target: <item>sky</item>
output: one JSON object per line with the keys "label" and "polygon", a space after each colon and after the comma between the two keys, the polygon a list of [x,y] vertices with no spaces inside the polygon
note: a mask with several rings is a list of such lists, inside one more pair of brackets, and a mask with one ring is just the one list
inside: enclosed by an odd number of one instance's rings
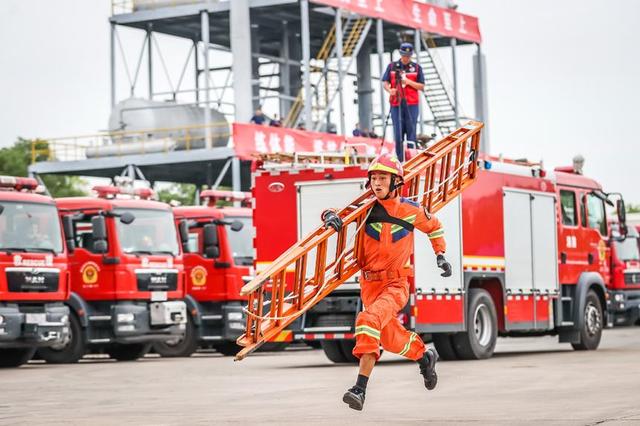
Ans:
{"label": "sky", "polygon": [[[607,192],[622,192],[628,202],[640,204],[640,152],[634,123],[640,123],[640,83],[640,28],[637,24],[640,2],[632,0],[596,1],[591,0],[535,1],[513,0],[458,0],[458,11],[479,17],[483,39],[483,51],[486,55],[490,141],[492,154],[544,162],[547,168],[570,164],[573,156],[579,153],[585,157],[585,174],[599,181]],[[0,83],[4,100],[0,105],[0,147],[11,145],[19,137],[51,137],[93,133],[106,129],[110,110],[109,53],[109,18],[111,11],[110,0],[1,0],[0,5],[0,51],[2,55]],[[474,113],[472,63],[473,47],[462,47],[458,52],[460,98],[463,112],[470,117]],[[189,45],[168,37],[161,40],[169,74],[178,79]],[[124,46],[141,46],[143,32],[123,29],[119,34]],[[118,99],[128,96],[127,79],[123,66],[117,70]],[[146,95],[146,77],[143,66],[139,80],[138,96]],[[351,107],[345,113],[349,127],[357,122],[355,108]],[[130,68],[136,63],[136,48],[125,49]],[[450,71],[450,52],[439,48],[444,67]],[[167,85],[163,75],[156,75],[154,83],[159,90]],[[229,61],[229,57],[217,57],[216,65]],[[193,76],[187,72],[185,88]],[[353,92],[347,84],[347,97]]]}

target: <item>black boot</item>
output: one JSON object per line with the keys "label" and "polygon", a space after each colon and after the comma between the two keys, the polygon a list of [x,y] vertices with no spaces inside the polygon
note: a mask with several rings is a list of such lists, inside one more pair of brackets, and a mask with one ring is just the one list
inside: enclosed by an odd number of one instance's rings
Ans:
{"label": "black boot", "polygon": [[343,402],[348,403],[349,407],[355,410],[362,411],[365,399],[365,391],[361,388],[357,386],[353,386],[352,388],[348,389],[345,393],[343,397]]}
{"label": "black boot", "polygon": [[437,352],[433,349],[429,348],[424,354],[422,358],[418,360],[420,371],[424,378],[425,387],[429,390],[433,390],[436,386],[438,378],[435,370],[435,366],[438,358]]}

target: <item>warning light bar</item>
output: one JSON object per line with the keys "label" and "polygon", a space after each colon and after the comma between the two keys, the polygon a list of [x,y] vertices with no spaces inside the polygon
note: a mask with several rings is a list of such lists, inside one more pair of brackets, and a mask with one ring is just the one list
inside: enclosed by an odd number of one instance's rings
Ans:
{"label": "warning light bar", "polygon": [[125,188],[109,185],[104,185],[100,186],[96,186],[91,189],[96,192],[96,196],[100,198],[107,199],[126,198],[131,199],[152,200],[155,194],[151,188],[137,188],[135,189]]}
{"label": "warning light bar", "polygon": [[207,206],[211,207],[215,207],[218,201],[233,202],[239,201],[243,207],[249,207],[251,203],[251,193],[246,192],[234,191],[212,190],[205,190],[201,192],[200,196],[205,202]]}
{"label": "warning light bar", "polygon": [[7,176],[0,176],[0,190],[30,191],[37,192],[44,192],[39,190],[39,185],[36,179],[32,178],[19,177]]}

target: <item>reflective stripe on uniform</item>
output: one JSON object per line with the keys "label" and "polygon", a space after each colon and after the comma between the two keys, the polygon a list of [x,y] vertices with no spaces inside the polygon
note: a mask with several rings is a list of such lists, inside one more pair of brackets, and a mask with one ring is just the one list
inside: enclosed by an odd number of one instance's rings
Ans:
{"label": "reflective stripe on uniform", "polygon": [[406,343],[403,349],[399,354],[399,355],[404,356],[409,350],[412,343],[416,340],[417,336],[416,334],[412,332],[409,340],[407,344]]}
{"label": "reflective stripe on uniform", "polygon": [[380,340],[380,331],[373,328],[365,325],[360,325],[362,326],[357,326],[355,329],[355,334],[356,336],[360,334],[368,335],[369,336],[377,340]]}
{"label": "reflective stripe on uniform", "polygon": [[[415,222],[416,218],[417,215],[414,214],[401,219],[406,222],[412,224]],[[397,224],[393,224],[391,227],[391,232],[394,233],[399,231],[403,229],[406,229],[402,226]]]}
{"label": "reflective stripe on uniform", "polygon": [[444,229],[441,228],[427,235],[429,239],[434,239],[442,237],[444,234]]}

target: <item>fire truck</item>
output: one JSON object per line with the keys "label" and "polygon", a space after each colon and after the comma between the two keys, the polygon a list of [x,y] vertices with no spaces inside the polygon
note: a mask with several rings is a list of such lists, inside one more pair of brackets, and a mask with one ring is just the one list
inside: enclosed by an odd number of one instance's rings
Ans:
{"label": "fire truck", "polygon": [[611,226],[613,243],[611,247],[612,275],[609,287],[609,301],[613,325],[632,325],[640,320],[640,236],[635,226],[627,226],[626,238],[622,238],[620,227],[618,223],[612,221]]}
{"label": "fire truck", "polygon": [[[524,336],[557,335],[560,342],[570,343],[576,350],[592,350],[598,348],[603,328],[611,324],[607,301],[607,288],[612,279],[611,256],[611,230],[608,225],[605,205],[612,202],[598,182],[583,175],[579,168],[570,167],[547,171],[540,164],[486,157],[478,160],[481,169],[477,181],[438,213],[446,231],[447,257],[453,268],[453,276],[441,278],[427,237],[416,231],[409,303],[398,316],[406,327],[432,340],[443,359],[482,359],[492,356],[498,336]],[[321,212],[326,208],[346,205],[365,189],[366,166],[334,167],[327,166],[307,170],[258,171],[254,176],[254,224],[256,228],[256,270],[263,270],[292,244],[318,226]],[[320,341],[327,357],[334,362],[351,362],[356,314],[362,309],[356,275],[294,322],[283,334],[286,340]],[[624,203],[620,196],[616,205],[620,221],[624,224]]]}
{"label": "fire truck", "polygon": [[[154,350],[161,355],[170,357],[189,356],[199,347],[212,348],[227,356],[234,355],[239,349],[235,342],[244,330],[245,320],[243,306],[246,302],[246,297],[240,296],[239,292],[253,262],[253,231],[251,217],[251,209],[245,205],[250,202],[251,194],[227,191],[205,190],[200,196],[206,204],[201,206],[174,207],[175,221],[188,223],[188,248],[184,254],[187,314],[186,333],[184,337],[154,344]],[[245,207],[217,206],[218,202],[241,203]]]}
{"label": "fire truck", "polygon": [[[67,250],[74,251],[73,241],[64,241],[61,225],[54,202],[51,198],[37,193],[38,185],[36,179],[0,176],[0,267],[2,271],[0,282],[0,367],[20,366],[30,360],[38,347],[62,345],[69,337],[69,310],[63,303],[69,296],[69,278],[67,268]],[[70,221],[63,220],[64,227],[69,227]]]}
{"label": "fire truck", "polygon": [[71,337],[64,345],[39,350],[39,355],[49,363],[74,363],[88,352],[102,352],[117,360],[134,360],[144,355],[153,342],[184,336],[186,324],[186,306],[184,300],[184,284],[181,242],[187,245],[185,225],[180,226],[182,238],[177,234],[173,214],[169,205],[151,200],[153,193],[149,188],[133,189],[122,182],[117,182],[119,186],[98,186],[93,188],[97,196],[62,198],[55,200],[62,220],[70,220],[72,225],[66,231],[66,238],[76,242],[76,250],[68,257],[71,277],[71,293],[68,301]]}

